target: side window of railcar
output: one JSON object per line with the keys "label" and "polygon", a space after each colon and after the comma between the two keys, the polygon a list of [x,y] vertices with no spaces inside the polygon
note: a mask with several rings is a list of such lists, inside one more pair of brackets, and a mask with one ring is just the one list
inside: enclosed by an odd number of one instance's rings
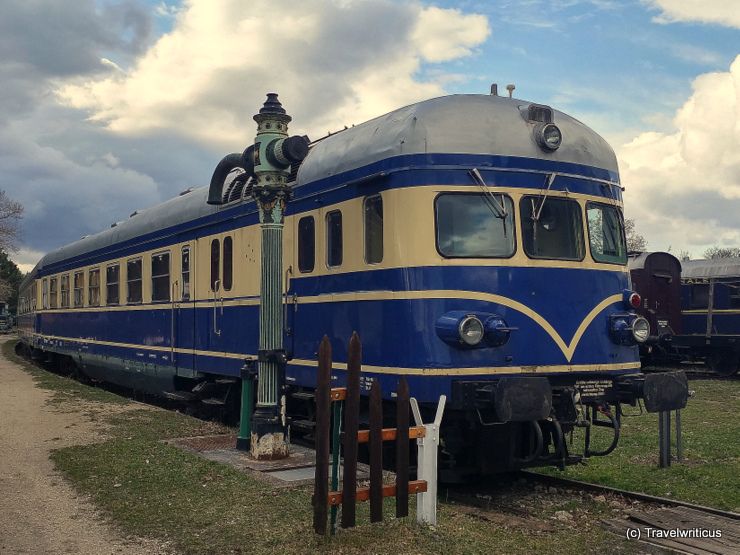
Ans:
{"label": "side window of railcar", "polygon": [[625,264],[627,259],[624,229],[622,215],[617,207],[599,203],[587,202],[587,218],[590,248],[593,259],[598,262]]}
{"label": "side window of railcar", "polygon": [[383,256],[383,207],[382,198],[379,194],[364,199],[364,218],[365,252],[365,261],[369,264],[373,264],[382,262]]}
{"label": "side window of railcar", "polygon": [[38,287],[36,282],[35,280],[32,286],[32,291],[31,308],[34,312],[36,310],[37,306]]}
{"label": "side window of railcar", "polygon": [[315,265],[315,219],[311,216],[307,216],[299,219],[298,230],[298,263],[299,271],[303,273],[313,272]]}
{"label": "side window of railcar", "polygon": [[233,240],[231,236],[226,236],[223,241],[223,288],[228,291],[232,290],[233,278]]}
{"label": "side window of railcar", "polygon": [[342,213],[338,209],[327,214],[326,219],[327,241],[327,266],[332,267],[336,267],[341,265],[343,260],[343,245],[342,222]]}
{"label": "side window of railcar", "polygon": [[181,255],[182,300],[186,301],[190,300],[190,246],[186,246],[182,248]]}
{"label": "side window of railcar", "polygon": [[690,308],[695,309],[708,308],[709,294],[709,284],[692,284],[690,291]]}
{"label": "side window of railcar", "polygon": [[70,298],[69,285],[70,275],[66,274],[61,277],[61,308],[69,308],[70,304]]}
{"label": "side window of railcar", "polygon": [[49,308],[58,308],[57,299],[57,278],[50,278],[49,295]]}
{"label": "side window of railcar", "polygon": [[515,249],[514,207],[510,197],[502,195],[448,193],[439,195],[435,202],[437,237],[437,248],[441,255],[447,257],[486,257],[507,258],[513,256]]}
{"label": "side window of railcar", "polygon": [[523,197],[520,204],[522,223],[524,251],[531,258],[570,260],[582,260],[585,255],[581,206],[573,200],[541,195]]}
{"label": "side window of railcar", "polygon": [[48,303],[48,286],[49,284],[47,279],[42,280],[42,309],[47,309],[49,308]]}
{"label": "side window of railcar", "polygon": [[120,274],[120,264],[116,264],[110,265],[106,268],[106,305],[115,305],[119,304],[120,290],[119,276]]}
{"label": "side window of railcar", "polygon": [[137,259],[129,260],[127,262],[127,303],[142,303],[142,258]]}
{"label": "side window of railcar", "polygon": [[157,302],[170,301],[170,252],[152,254],[152,301]]}
{"label": "side window of railcar", "polygon": [[83,298],[84,288],[84,272],[75,272],[74,275],[74,280],[73,285],[74,289],[73,294],[73,299],[74,307],[82,307],[84,302]]}
{"label": "side window of railcar", "polygon": [[89,270],[88,279],[88,306],[100,306],[100,268]]}
{"label": "side window of railcar", "polygon": [[220,285],[220,241],[217,239],[213,239],[211,243],[211,258],[210,281],[210,285],[211,291],[217,291],[217,284]]}

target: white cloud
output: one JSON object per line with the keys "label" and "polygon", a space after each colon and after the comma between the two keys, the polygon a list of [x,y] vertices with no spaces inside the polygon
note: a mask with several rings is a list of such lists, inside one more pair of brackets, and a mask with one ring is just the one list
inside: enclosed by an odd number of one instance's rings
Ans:
{"label": "white cloud", "polygon": [[693,93],[677,112],[673,121],[673,129],[667,132],[644,132],[618,149],[622,179],[627,189],[625,197],[628,215],[635,218],[642,233],[647,237],[651,248],[689,248],[698,255],[705,247],[717,244],[739,246],[740,242],[740,110],[740,54],[731,65],[728,72],[707,73],[696,78],[693,83]]}
{"label": "white cloud", "polygon": [[235,147],[248,143],[254,131],[251,118],[264,99],[264,93],[275,90],[294,119],[293,130],[320,133],[361,122],[402,105],[444,93],[443,84],[436,80],[422,81],[418,76],[422,61],[447,61],[471,54],[473,48],[485,40],[490,30],[484,16],[464,14],[458,10],[423,7],[416,2],[401,4],[386,0],[305,0],[297,10],[295,2],[259,0],[247,3],[240,0],[189,0],[177,14],[172,31],[162,36],[125,74],[96,75],[81,82],[70,83],[60,89],[60,97],[71,106],[89,111],[93,120],[104,123],[111,131],[128,134],[144,133],[154,129],[168,129],[213,144]]}
{"label": "white cloud", "polygon": [[425,59],[431,62],[442,62],[472,54],[471,49],[484,41],[490,32],[486,16],[476,14],[466,15],[455,9],[443,9],[435,7],[429,7],[421,10],[413,35],[414,46]]}
{"label": "white cloud", "polygon": [[717,24],[732,27],[740,27],[740,3],[736,0],[645,0],[647,4],[662,11],[655,19],[659,23],[670,23],[680,21],[692,21]]}

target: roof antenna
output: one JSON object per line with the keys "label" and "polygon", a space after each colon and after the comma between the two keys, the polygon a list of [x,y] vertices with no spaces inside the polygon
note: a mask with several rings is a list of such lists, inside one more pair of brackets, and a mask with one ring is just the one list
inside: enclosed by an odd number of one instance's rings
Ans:
{"label": "roof antenna", "polygon": [[513,94],[513,92],[515,89],[516,88],[514,84],[508,84],[506,87],[507,90],[509,94],[509,98],[512,98]]}

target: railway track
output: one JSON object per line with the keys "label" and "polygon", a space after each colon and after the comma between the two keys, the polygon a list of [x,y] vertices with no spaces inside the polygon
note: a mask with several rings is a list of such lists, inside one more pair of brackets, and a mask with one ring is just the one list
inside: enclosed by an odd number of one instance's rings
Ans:
{"label": "railway track", "polygon": [[[464,508],[466,512],[498,524],[513,520],[525,526],[542,527],[543,507],[535,503],[530,509],[517,500],[528,497],[550,498],[550,503],[576,498],[576,505],[583,505],[583,493],[591,494],[594,500],[615,504],[619,507],[610,517],[598,512],[596,522],[559,511],[552,517],[559,521],[558,514],[568,517],[563,520],[570,525],[600,527],[628,539],[642,542],[647,552],[666,553],[685,553],[701,555],[719,555],[740,553],[740,513],[700,505],[683,501],[526,471],[522,471],[508,478],[508,484],[516,484],[514,491],[502,491],[502,484],[481,484],[474,489],[467,487],[442,489],[442,499]],[[539,516],[540,523],[533,522]]]}

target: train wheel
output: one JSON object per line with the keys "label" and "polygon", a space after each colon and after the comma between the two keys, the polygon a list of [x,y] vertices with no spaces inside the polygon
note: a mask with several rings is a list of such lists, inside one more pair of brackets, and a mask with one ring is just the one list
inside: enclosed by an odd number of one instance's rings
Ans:
{"label": "train wheel", "polygon": [[709,369],[723,377],[730,377],[736,374],[740,368],[740,358],[738,355],[730,353],[718,353],[709,356],[706,360],[706,363]]}

